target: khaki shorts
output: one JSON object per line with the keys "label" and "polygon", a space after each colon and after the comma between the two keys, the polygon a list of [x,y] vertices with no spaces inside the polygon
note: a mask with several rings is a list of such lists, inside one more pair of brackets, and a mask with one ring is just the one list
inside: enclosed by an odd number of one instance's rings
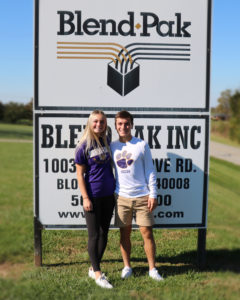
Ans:
{"label": "khaki shorts", "polygon": [[140,226],[150,226],[154,225],[154,220],[152,212],[149,211],[148,204],[148,195],[146,196],[134,198],[126,198],[115,194],[116,200],[116,214],[115,225],[119,227],[124,227],[132,224],[132,219],[135,212],[136,220],[136,224]]}

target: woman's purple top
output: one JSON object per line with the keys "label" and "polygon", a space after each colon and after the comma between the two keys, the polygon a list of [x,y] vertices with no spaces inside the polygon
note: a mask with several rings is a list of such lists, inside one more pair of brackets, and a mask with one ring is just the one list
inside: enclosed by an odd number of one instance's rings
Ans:
{"label": "woman's purple top", "polygon": [[81,165],[85,165],[86,167],[85,179],[87,191],[89,197],[102,197],[109,196],[113,194],[115,189],[115,180],[113,175],[111,162],[111,158],[110,154],[108,150],[104,145],[102,140],[99,140],[103,146],[102,150],[100,147],[94,149],[92,148],[86,151],[86,143],[83,143],[79,148],[76,153],[75,159],[75,163]]}

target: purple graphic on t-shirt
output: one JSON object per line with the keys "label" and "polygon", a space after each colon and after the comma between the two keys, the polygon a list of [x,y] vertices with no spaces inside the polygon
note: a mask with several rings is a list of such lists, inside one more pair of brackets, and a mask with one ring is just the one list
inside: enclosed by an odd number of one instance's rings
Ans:
{"label": "purple graphic on t-shirt", "polygon": [[127,153],[127,151],[123,151],[122,153],[118,153],[116,156],[117,161],[116,162],[119,167],[123,169],[125,169],[132,164],[134,160],[132,159],[130,159],[132,155],[131,153]]}

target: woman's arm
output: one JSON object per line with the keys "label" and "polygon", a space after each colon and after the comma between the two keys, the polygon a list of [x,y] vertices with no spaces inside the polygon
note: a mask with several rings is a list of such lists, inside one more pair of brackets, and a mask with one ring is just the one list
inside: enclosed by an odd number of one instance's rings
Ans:
{"label": "woman's arm", "polygon": [[83,165],[76,164],[77,176],[78,183],[83,199],[83,206],[84,210],[89,211],[91,211],[93,207],[92,208],[92,203],[88,196],[87,189],[86,190],[86,185],[84,177],[84,174],[86,170],[86,166],[84,165]]}

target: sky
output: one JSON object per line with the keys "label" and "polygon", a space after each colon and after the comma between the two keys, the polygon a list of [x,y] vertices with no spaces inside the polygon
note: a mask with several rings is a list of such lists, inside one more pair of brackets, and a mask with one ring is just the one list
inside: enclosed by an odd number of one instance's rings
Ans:
{"label": "sky", "polygon": [[[28,103],[33,96],[33,80],[34,76],[33,59],[33,39],[34,35],[33,24],[33,0],[0,0],[0,100],[4,103],[11,101],[22,103]],[[229,89],[233,91],[240,88],[240,0],[213,0],[212,27],[211,71],[210,107],[216,107],[218,99],[222,91]]]}

